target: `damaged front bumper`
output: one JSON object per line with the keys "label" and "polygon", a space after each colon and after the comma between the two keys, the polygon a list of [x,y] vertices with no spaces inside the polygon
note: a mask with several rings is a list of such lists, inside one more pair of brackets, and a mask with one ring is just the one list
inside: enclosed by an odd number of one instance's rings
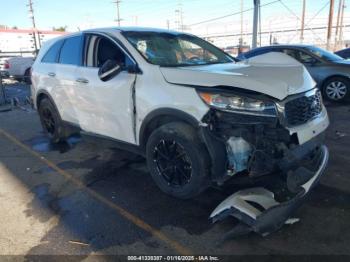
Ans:
{"label": "damaged front bumper", "polygon": [[275,194],[271,191],[262,187],[251,188],[239,191],[235,193],[226,199],[214,210],[210,216],[213,222],[225,219],[229,216],[233,216],[239,220],[240,224],[227,234],[227,237],[233,237],[251,232],[255,232],[263,236],[265,236],[279,229],[286,223],[291,223],[295,221],[290,220],[291,215],[296,208],[298,208],[313,187],[317,183],[324,172],[327,165],[329,155],[327,147],[323,145],[317,150],[309,160],[292,171],[289,171],[288,175],[287,184],[289,178],[295,186],[287,185],[290,191],[295,191],[294,195],[285,201],[277,200]]}

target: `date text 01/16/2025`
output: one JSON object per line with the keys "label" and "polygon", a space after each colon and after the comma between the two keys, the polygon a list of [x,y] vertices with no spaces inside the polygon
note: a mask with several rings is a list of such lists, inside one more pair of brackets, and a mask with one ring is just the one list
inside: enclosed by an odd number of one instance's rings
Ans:
{"label": "date text 01/16/2025", "polygon": [[128,256],[127,259],[129,261],[219,261],[219,258],[216,256]]}

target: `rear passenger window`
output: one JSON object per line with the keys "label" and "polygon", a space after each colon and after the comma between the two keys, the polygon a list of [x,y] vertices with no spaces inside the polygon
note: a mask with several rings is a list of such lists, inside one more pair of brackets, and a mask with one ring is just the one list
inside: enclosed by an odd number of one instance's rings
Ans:
{"label": "rear passenger window", "polygon": [[59,61],[59,63],[63,64],[76,65],[81,65],[81,43],[82,37],[80,36],[75,36],[70,38],[66,39],[61,50]]}
{"label": "rear passenger window", "polygon": [[43,63],[56,63],[57,61],[59,52],[61,47],[63,43],[63,40],[59,41],[53,45],[52,46],[47,52],[44,56],[42,60]]}

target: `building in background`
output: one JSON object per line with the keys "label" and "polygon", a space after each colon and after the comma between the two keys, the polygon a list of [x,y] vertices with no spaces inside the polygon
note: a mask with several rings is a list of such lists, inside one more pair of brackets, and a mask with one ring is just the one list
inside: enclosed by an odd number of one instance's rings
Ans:
{"label": "building in background", "polygon": [[[13,55],[32,56],[35,52],[34,39],[33,34],[33,30],[29,29],[10,29],[4,26],[0,27],[0,56],[9,55]],[[46,41],[51,39],[62,35],[67,32],[54,31],[38,30],[35,34],[35,38],[37,42],[38,49],[40,49],[41,45]]]}

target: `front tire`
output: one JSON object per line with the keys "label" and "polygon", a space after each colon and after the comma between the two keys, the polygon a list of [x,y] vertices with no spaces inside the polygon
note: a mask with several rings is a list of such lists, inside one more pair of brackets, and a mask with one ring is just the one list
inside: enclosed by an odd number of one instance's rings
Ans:
{"label": "front tire", "polygon": [[195,130],[190,126],[181,122],[173,122],[162,126],[154,131],[148,140],[146,147],[146,154],[147,162],[152,178],[160,189],[167,194],[182,199],[192,198],[199,194],[209,186],[209,157],[206,148],[199,138]]}
{"label": "front tire", "polygon": [[40,118],[41,123],[44,131],[53,143],[58,143],[64,141],[66,137],[65,133],[65,128],[61,119],[58,112],[53,104],[48,98],[45,98],[40,101],[38,111]]}
{"label": "front tire", "polygon": [[326,100],[334,102],[341,102],[345,100],[349,95],[350,81],[342,77],[333,77],[325,82],[323,86],[323,91],[322,89],[323,96]]}

